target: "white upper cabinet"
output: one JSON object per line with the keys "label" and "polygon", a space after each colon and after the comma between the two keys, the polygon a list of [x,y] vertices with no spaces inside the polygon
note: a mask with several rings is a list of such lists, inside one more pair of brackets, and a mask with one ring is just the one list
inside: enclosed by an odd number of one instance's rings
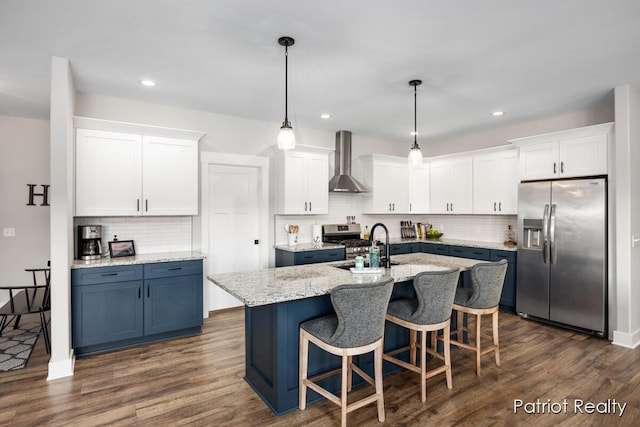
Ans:
{"label": "white upper cabinet", "polygon": [[[79,118],[79,123],[93,125],[104,129],[76,128],[75,157],[75,216],[128,216],[151,215],[198,215],[198,140],[202,134],[189,131],[183,131],[189,137],[193,135],[193,139],[154,136],[140,133],[114,132],[103,128],[139,130],[154,134],[153,127]],[[182,131],[158,128],[157,133],[181,135]]]}
{"label": "white upper cabinet", "polygon": [[329,155],[332,150],[319,147],[302,146],[298,145],[295,150],[277,151],[276,156],[276,214],[286,215],[290,214],[297,215],[328,214]]}
{"label": "white upper cabinet", "polygon": [[381,155],[370,155],[362,158],[361,162],[363,174],[363,184],[371,190],[363,196],[363,212],[368,214],[373,213],[381,214],[394,213],[410,213],[409,188],[409,167],[407,163],[407,159],[398,157]]}
{"label": "white upper cabinet", "polygon": [[508,141],[518,146],[520,150],[519,161],[519,177],[521,181],[562,178],[598,175],[606,175],[608,171],[608,142],[612,137],[613,123],[590,126],[564,131],[517,139]]}
{"label": "white upper cabinet", "polygon": [[480,214],[515,215],[517,211],[518,171],[518,150],[509,148],[473,157],[473,213]]}
{"label": "white upper cabinet", "polygon": [[473,178],[472,169],[473,168],[472,157],[454,157],[441,160],[435,160],[431,162],[430,203],[431,213],[438,214],[468,214],[472,213],[473,200],[472,193],[473,186],[472,183]]}
{"label": "white upper cabinet", "polygon": [[422,165],[418,166],[408,166],[409,176],[409,213],[422,214],[430,213],[430,163],[424,161]]}
{"label": "white upper cabinet", "polygon": [[143,177],[142,184],[144,207],[142,211],[143,215],[198,215],[198,149],[196,141],[182,140],[161,137],[143,136]]}

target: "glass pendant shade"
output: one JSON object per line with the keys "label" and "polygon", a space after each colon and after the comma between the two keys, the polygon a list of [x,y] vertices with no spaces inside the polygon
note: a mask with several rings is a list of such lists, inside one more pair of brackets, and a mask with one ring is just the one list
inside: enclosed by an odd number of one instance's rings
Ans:
{"label": "glass pendant shade", "polygon": [[289,150],[295,148],[295,135],[291,126],[289,123],[284,123],[280,129],[279,135],[277,140],[278,148],[282,150]]}
{"label": "glass pendant shade", "polygon": [[420,148],[417,144],[415,142],[409,153],[408,158],[409,165],[414,166],[418,166],[422,164],[423,160],[423,156]]}

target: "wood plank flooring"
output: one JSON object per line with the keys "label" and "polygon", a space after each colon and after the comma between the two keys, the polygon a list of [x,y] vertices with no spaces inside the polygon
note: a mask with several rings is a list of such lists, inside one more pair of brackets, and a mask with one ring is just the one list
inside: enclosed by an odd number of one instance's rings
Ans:
{"label": "wood plank flooring", "polygon": [[[0,426],[160,426],[177,425],[212,426],[318,426],[339,425],[340,414],[338,406],[322,401],[280,417],[274,416],[243,379],[244,371],[244,322],[242,309],[215,314],[205,321],[202,335],[153,344],[77,359],[74,377],[46,381],[48,357],[40,337],[26,369],[0,374]],[[615,346],[608,341],[522,319],[516,316],[500,313],[500,328],[502,368],[496,367],[493,356],[483,356],[482,377],[475,377],[471,351],[453,350],[453,390],[448,390],[442,375],[427,381],[427,403],[421,404],[418,376],[407,370],[384,378],[386,420],[384,425],[395,426],[455,425],[612,426],[640,426],[640,349],[631,350]],[[623,415],[574,413],[574,399],[597,403],[613,399],[627,405]],[[526,414],[522,408],[514,414],[514,399],[526,402],[568,402],[566,414]],[[375,404],[348,414],[348,424],[355,426],[378,426]],[[353,399],[369,390],[363,386],[353,391]]]}

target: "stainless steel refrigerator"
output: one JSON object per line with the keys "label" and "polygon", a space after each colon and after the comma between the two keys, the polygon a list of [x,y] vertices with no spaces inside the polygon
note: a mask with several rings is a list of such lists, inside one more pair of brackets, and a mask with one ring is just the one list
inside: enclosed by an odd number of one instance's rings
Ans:
{"label": "stainless steel refrigerator", "polygon": [[523,317],[530,317],[602,336],[607,335],[607,181],[603,178],[520,183],[518,197],[518,214],[517,287],[516,310]]}

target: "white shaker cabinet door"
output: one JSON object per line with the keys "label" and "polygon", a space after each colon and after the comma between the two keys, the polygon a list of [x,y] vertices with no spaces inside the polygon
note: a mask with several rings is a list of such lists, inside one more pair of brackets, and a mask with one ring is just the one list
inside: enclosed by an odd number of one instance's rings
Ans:
{"label": "white shaker cabinet door", "polygon": [[472,191],[473,186],[472,182],[473,178],[472,171],[472,158],[461,158],[459,159],[452,159],[450,166],[450,199],[451,203],[450,208],[451,213],[460,214],[468,214],[472,213],[472,204],[473,200]]}
{"label": "white shaker cabinet door", "polygon": [[144,215],[198,215],[198,147],[196,141],[150,136],[143,136],[143,202],[142,209]]}
{"label": "white shaker cabinet door", "polygon": [[435,214],[450,213],[449,210],[450,202],[449,191],[450,184],[449,179],[450,170],[448,162],[431,162],[430,181],[430,204],[431,212]]}
{"label": "white shaker cabinet door", "polygon": [[140,197],[141,193],[142,155],[140,135],[119,133],[95,130],[76,129],[75,158],[75,216],[131,216],[140,214],[141,204]]}
{"label": "white shaker cabinet door", "polygon": [[329,180],[328,169],[328,159],[327,155],[309,153],[307,160],[306,184],[307,192],[307,196],[309,204],[307,213],[314,214],[328,214],[328,184]]}
{"label": "white shaker cabinet door", "polygon": [[430,164],[426,162],[421,165],[414,167],[409,167],[409,213],[422,214],[426,214],[430,213],[429,207],[430,181]]}
{"label": "white shaker cabinet door", "polygon": [[564,140],[559,142],[559,177],[572,177],[607,174],[607,134],[598,135]]}
{"label": "white shaker cabinet door", "polygon": [[558,144],[554,142],[524,146],[520,148],[520,181],[530,180],[547,179],[556,177],[558,172]]}
{"label": "white shaker cabinet door", "polygon": [[496,215],[517,214],[518,163],[517,150],[508,150],[508,151],[493,153],[489,155],[478,156],[473,158],[473,213],[478,214],[492,214]]}

